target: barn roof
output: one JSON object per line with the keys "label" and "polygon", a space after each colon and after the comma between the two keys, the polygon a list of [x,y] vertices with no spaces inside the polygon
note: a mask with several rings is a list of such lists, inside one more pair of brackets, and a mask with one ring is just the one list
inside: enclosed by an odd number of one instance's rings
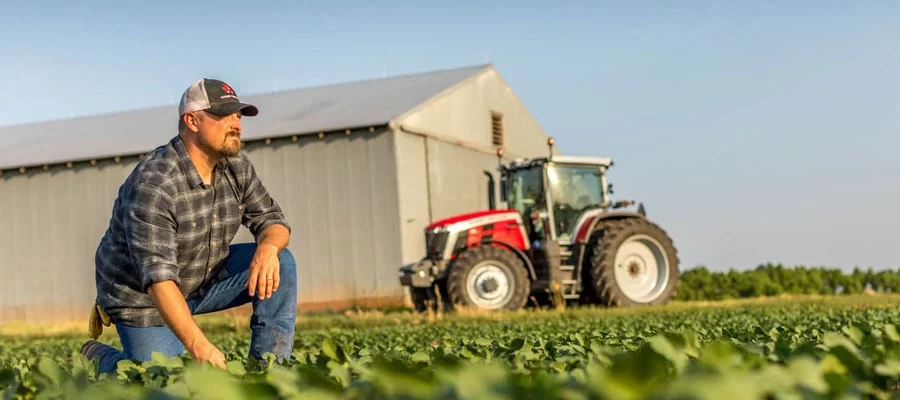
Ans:
{"label": "barn roof", "polygon": [[[256,95],[244,95],[241,99],[258,105],[261,111],[257,117],[244,119],[244,140],[251,141],[261,139],[384,125],[445,90],[490,66],[489,64],[314,87]],[[4,127],[0,127],[0,170],[16,168],[57,164],[140,154],[163,144],[177,133],[177,103],[173,105],[107,114]]]}

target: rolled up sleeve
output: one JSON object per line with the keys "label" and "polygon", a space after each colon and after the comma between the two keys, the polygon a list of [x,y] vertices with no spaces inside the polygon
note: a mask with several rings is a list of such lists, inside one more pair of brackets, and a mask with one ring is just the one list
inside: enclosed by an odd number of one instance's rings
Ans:
{"label": "rolled up sleeve", "polygon": [[272,225],[277,224],[283,225],[290,232],[291,228],[280,205],[273,199],[265,186],[257,175],[254,167],[248,161],[247,165],[245,181],[245,190],[243,200],[244,206],[243,223],[250,231],[254,237],[258,239],[259,235],[267,228]]}
{"label": "rolled up sleeve", "polygon": [[177,258],[176,225],[174,214],[174,203],[170,194],[162,187],[146,183],[138,183],[131,188],[128,195],[124,197],[126,213],[124,224],[125,232],[131,256],[139,271],[142,289],[145,293],[151,284],[168,280],[180,284]]}
{"label": "rolled up sleeve", "polygon": [[180,284],[180,280],[178,276],[178,269],[177,265],[171,264],[155,264],[142,267],[141,272],[141,279],[142,289],[145,293],[151,285],[155,283],[170,280],[174,281],[176,284]]}

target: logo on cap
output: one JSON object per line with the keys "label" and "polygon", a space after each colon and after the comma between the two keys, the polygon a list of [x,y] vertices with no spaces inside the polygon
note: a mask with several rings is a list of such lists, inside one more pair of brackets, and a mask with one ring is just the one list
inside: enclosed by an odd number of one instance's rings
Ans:
{"label": "logo on cap", "polygon": [[254,105],[241,102],[238,98],[234,89],[228,84],[222,81],[214,79],[201,78],[188,87],[182,96],[181,102],[179,106],[179,115],[199,110],[205,110],[208,112],[219,115],[228,115],[239,110],[243,116],[254,116],[258,114],[258,108]]}

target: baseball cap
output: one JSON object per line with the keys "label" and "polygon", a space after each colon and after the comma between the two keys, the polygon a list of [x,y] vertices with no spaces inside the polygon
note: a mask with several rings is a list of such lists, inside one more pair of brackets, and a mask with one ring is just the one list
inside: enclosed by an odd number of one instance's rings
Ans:
{"label": "baseball cap", "polygon": [[258,108],[254,105],[241,102],[232,87],[228,84],[220,80],[206,78],[202,78],[190,85],[184,92],[181,98],[179,109],[179,115],[182,116],[187,113],[202,110],[219,115],[227,115],[239,111],[245,116],[256,116],[258,113]]}

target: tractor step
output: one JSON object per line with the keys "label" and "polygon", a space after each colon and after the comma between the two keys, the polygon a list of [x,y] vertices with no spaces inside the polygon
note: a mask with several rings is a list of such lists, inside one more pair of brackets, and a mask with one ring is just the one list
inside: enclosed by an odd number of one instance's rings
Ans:
{"label": "tractor step", "polygon": [[580,297],[577,291],[577,287],[578,281],[576,280],[563,280],[561,282],[563,287],[562,294],[563,298],[568,299],[576,299]]}
{"label": "tractor step", "polygon": [[561,265],[560,268],[561,271],[574,271],[575,267],[574,265]]}

